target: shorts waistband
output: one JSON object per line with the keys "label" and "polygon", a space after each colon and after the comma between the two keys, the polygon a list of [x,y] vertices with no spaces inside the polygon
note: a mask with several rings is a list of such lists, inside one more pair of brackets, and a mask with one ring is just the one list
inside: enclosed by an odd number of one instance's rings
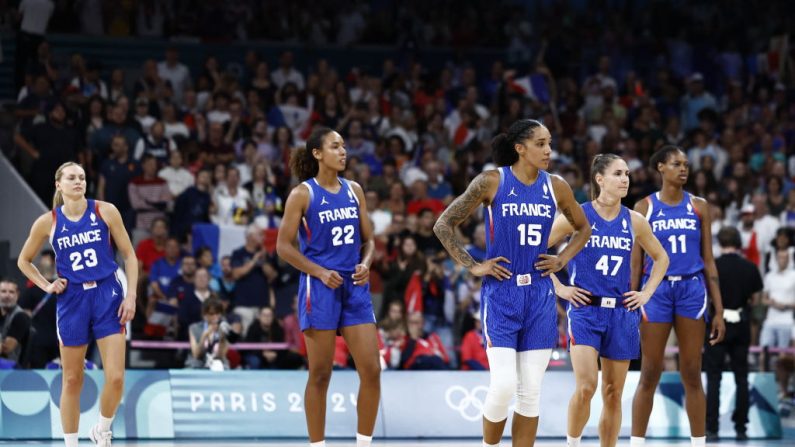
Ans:
{"label": "shorts waistband", "polygon": [[613,308],[620,307],[623,301],[623,298],[609,297],[600,297],[590,297],[590,303],[587,304],[590,306],[608,308]]}
{"label": "shorts waistband", "polygon": [[688,280],[697,277],[701,276],[701,275],[700,271],[699,273],[695,273],[683,275],[666,275],[663,280],[672,281],[679,281]]}

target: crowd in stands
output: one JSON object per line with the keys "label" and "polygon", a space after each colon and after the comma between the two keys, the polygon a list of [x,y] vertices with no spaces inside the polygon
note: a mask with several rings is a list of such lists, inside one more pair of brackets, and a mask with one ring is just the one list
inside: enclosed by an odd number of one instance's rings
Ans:
{"label": "crowd in stands", "polygon": [[[330,12],[323,2],[247,2],[153,2],[74,2],[71,19],[53,16],[53,26],[89,34],[165,36],[185,33],[209,39],[263,38],[346,44],[394,42],[453,45],[487,45],[508,48],[504,59],[479,67],[458,56],[435,70],[409,58],[341,71],[332,60],[317,58],[311,65],[297,66],[289,50],[270,61],[251,50],[241,62],[243,73],[229,71],[210,55],[202,66],[186,66],[175,47],[166,48],[161,60],[144,60],[134,80],[120,67],[104,67],[75,53],[66,65],[56,65],[48,40],[42,40],[26,67],[17,105],[16,162],[28,168],[30,184],[46,205],[52,202],[54,169],[65,160],[78,160],[86,167],[92,195],[117,205],[136,244],[142,278],[132,338],[191,341],[185,365],[193,367],[300,368],[305,350],[296,317],[297,272],[263,247],[263,230],[278,228],[284,200],[295,182],[287,166],[292,149],[302,144],[314,126],[329,126],[344,136],[348,156],[346,177],[363,185],[376,239],[376,254],[370,277],[385,367],[395,369],[488,369],[479,319],[481,281],[451,261],[432,231],[435,219],[476,174],[491,167],[490,140],[518,118],[537,117],[552,131],[554,152],[550,170],[566,178],[580,203],[589,199],[588,166],[594,155],[608,151],[625,157],[633,174],[628,206],[658,188],[658,178],[648,166],[649,155],[665,143],[683,147],[691,163],[690,191],[710,201],[714,236],[723,225],[741,230],[744,254],[765,274],[765,297],[753,306],[754,342],[790,347],[795,323],[795,232],[795,68],[788,35],[779,32],[795,15],[769,13],[786,11],[787,2],[773,2],[763,17],[752,5],[732,0],[715,5],[684,2],[641,2],[605,1],[591,14],[583,14],[577,2],[543,2],[532,12],[512,2],[440,2],[438,8],[421,9],[418,2],[350,2]],[[245,227],[246,244],[219,260],[206,247],[194,252],[191,225],[209,223]],[[21,304],[42,336],[37,366],[56,355],[53,304],[28,285]],[[460,226],[474,259],[485,257],[485,229],[478,215]],[[286,343],[287,349],[235,352],[238,341]],[[335,367],[351,367],[344,343],[338,343]],[[38,267],[54,276],[51,257],[43,256]],[[561,311],[561,347],[565,347],[565,315]]]}

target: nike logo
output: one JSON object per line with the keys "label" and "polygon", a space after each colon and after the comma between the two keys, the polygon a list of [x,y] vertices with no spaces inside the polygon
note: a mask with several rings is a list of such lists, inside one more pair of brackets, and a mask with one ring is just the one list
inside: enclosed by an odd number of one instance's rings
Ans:
{"label": "nike logo", "polygon": [[321,205],[328,204],[328,202],[327,202],[325,197],[323,197],[322,196]]}
{"label": "nike logo", "polygon": [[64,232],[68,232],[68,230],[65,224],[64,224],[61,230],[62,234]]}
{"label": "nike logo", "polygon": [[517,192],[516,194],[514,189],[512,186],[511,190],[508,195],[509,197],[512,196],[518,196]]}

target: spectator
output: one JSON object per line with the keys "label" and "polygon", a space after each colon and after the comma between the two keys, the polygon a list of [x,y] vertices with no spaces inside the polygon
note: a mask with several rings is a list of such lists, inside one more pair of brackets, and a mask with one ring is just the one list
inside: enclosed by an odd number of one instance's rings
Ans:
{"label": "spectator", "polygon": [[165,247],[168,235],[168,222],[164,217],[152,219],[149,229],[149,238],[143,240],[139,242],[136,248],[136,256],[144,274],[148,274],[156,261],[165,255]]}
{"label": "spectator", "polygon": [[416,215],[422,210],[426,208],[431,210],[436,218],[439,216],[445,207],[441,200],[429,197],[428,194],[428,182],[420,179],[413,182],[411,185],[412,198],[408,203],[406,209],[407,214],[412,215]]}
{"label": "spectator", "polygon": [[[300,355],[290,350],[283,349],[275,350],[266,349],[261,351],[254,352],[246,355],[246,363],[249,369],[295,369],[303,365],[303,360]],[[285,339],[284,331],[279,323],[275,318],[274,310],[267,306],[260,309],[258,316],[257,321],[249,327],[245,340],[251,343],[283,343]]]}
{"label": "spectator", "polygon": [[166,210],[172,207],[173,200],[165,181],[157,176],[157,159],[151,155],[145,155],[141,162],[141,175],[134,178],[128,187],[128,192],[131,206],[136,213],[136,229],[141,230],[149,228],[154,219],[166,216]]}
{"label": "spectator", "polygon": [[235,156],[233,147],[224,141],[223,128],[223,124],[216,122],[211,122],[208,128],[207,139],[202,146],[200,154],[202,160],[205,165],[224,164],[228,164],[234,160]]}
{"label": "spectator", "polygon": [[305,87],[305,83],[304,76],[297,70],[293,66],[293,56],[292,52],[286,51],[281,54],[280,59],[280,65],[278,69],[271,74],[271,78],[277,89],[280,89],[288,83],[293,83],[299,91],[303,91]]}
{"label": "spectator", "polygon": [[21,0],[18,11],[21,16],[21,23],[17,38],[15,57],[15,86],[17,90],[22,87],[25,70],[27,66],[29,57],[35,53],[40,44],[43,40],[48,27],[49,21],[53,14],[55,7],[54,2],[49,0]]}
{"label": "spectator", "polygon": [[[150,134],[150,130],[156,120],[150,113],[150,103],[148,99],[144,97],[138,97],[135,101],[135,110],[133,118],[140,134],[144,135],[144,137]],[[138,147],[137,145],[135,153],[138,154]]]}
{"label": "spectator", "polygon": [[173,235],[177,235],[181,237],[191,231],[193,224],[200,223],[210,223],[210,217],[209,215],[212,204],[210,192],[212,186],[211,181],[211,173],[207,170],[202,170],[197,173],[195,185],[189,187],[178,196],[175,202],[174,208]]}
{"label": "spectator", "polygon": [[165,246],[165,255],[153,263],[149,276],[151,294],[158,300],[163,300],[167,298],[166,293],[169,289],[172,280],[178,276],[181,262],[179,241],[174,238],[167,238]]}
{"label": "spectator", "polygon": [[229,255],[221,257],[220,264],[221,275],[211,282],[211,287],[219,296],[223,301],[232,303],[233,299],[236,282],[235,282],[231,265],[231,258]]}
{"label": "spectator", "polygon": [[159,121],[154,121],[144,135],[137,143],[134,156],[136,160],[140,160],[145,155],[152,155],[157,159],[159,168],[169,163],[171,153],[175,152],[179,152],[176,143],[172,139],[165,137],[164,130],[164,124]]}
{"label": "spectator", "polygon": [[790,346],[795,322],[793,318],[793,311],[795,307],[795,270],[789,268],[790,256],[788,250],[778,250],[776,254],[776,263],[765,276],[764,283],[764,292],[762,301],[768,308],[766,317],[762,326],[760,341],[760,346],[767,347],[786,348]]}
{"label": "spectator", "polygon": [[475,313],[472,317],[475,325],[475,327],[464,335],[461,344],[461,369],[466,370],[489,370],[489,365],[485,347],[486,345],[482,328],[481,318],[479,313]]}
{"label": "spectator", "polygon": [[233,306],[233,310],[241,319],[245,333],[261,307],[267,306],[273,308],[275,304],[275,297],[269,283],[277,276],[276,270],[267,258],[267,254],[263,246],[263,239],[262,230],[254,225],[249,225],[246,229],[246,242],[244,246],[234,251],[231,256],[231,264],[235,281],[235,288]]}
{"label": "spectator", "polygon": [[[32,340],[30,363],[30,367],[36,369],[43,369],[46,364],[59,357],[59,342],[56,329],[57,312],[55,295],[48,294],[34,284],[29,283],[23,291],[18,304],[31,316],[32,324],[35,335]],[[55,254],[51,251],[45,251],[39,258],[36,263],[37,268],[44,278],[53,282],[57,277],[55,265]]]}
{"label": "spectator", "polygon": [[209,287],[211,276],[208,270],[203,267],[197,267],[193,276],[192,287],[186,288],[186,292],[184,298],[178,300],[178,323],[180,328],[187,327],[196,322],[201,320],[201,314],[202,304],[209,299],[218,299],[218,297]]}
{"label": "spectator", "polygon": [[170,47],[166,50],[165,61],[157,63],[157,72],[159,77],[169,82],[174,90],[174,98],[177,103],[182,103],[185,90],[189,88],[191,82],[190,71],[186,65],[182,64],[179,60],[179,51],[174,47]]}
{"label": "spectator", "polygon": [[9,279],[0,279],[0,369],[10,369],[18,367],[27,367],[25,354],[31,331],[31,320],[29,315],[18,305],[19,291],[18,285]]}
{"label": "spectator", "polygon": [[187,140],[191,135],[190,130],[185,122],[178,120],[176,108],[172,102],[167,102],[163,104],[161,111],[163,124],[164,123],[165,128],[164,133],[165,138],[172,139],[176,142]]}
{"label": "spectator", "polygon": [[215,212],[211,217],[212,222],[221,225],[245,225],[249,223],[251,216],[251,198],[248,191],[240,186],[239,172],[236,167],[231,167],[227,169],[225,187],[216,189],[213,198],[213,205]]}
{"label": "spectator", "polygon": [[422,252],[426,257],[437,260],[444,252],[444,247],[436,236],[433,231],[433,227],[436,221],[436,217],[431,209],[426,208],[419,210],[416,230],[413,235],[418,247],[422,247]]}
{"label": "spectator", "polygon": [[34,123],[37,124],[45,120],[52,105],[56,101],[56,97],[51,93],[51,83],[47,76],[43,74],[36,76],[32,87],[23,98],[20,98],[14,112],[15,117],[20,120],[20,131],[28,130]]}
{"label": "spectator", "polygon": [[485,224],[480,222],[475,228],[472,243],[467,245],[466,249],[476,262],[483,262],[486,258],[486,243]]}
{"label": "spectator", "polygon": [[402,349],[400,367],[406,370],[442,370],[449,369],[449,357],[438,335],[434,333],[426,333],[423,331],[424,321],[422,314],[418,313],[413,313],[408,316],[408,336]]}
{"label": "spectator", "polygon": [[707,109],[718,110],[716,99],[710,93],[705,91],[704,86],[704,76],[697,72],[690,75],[687,82],[688,92],[681,100],[680,104],[681,110],[681,123],[685,131],[689,131],[697,127],[699,123],[698,119],[698,115],[702,110]]}
{"label": "spectator", "polygon": [[21,133],[16,133],[14,137],[15,143],[26,151],[34,159],[29,180],[34,191],[44,204],[51,204],[55,188],[53,178],[49,173],[55,172],[60,165],[68,161],[78,160],[83,163],[83,155],[80,151],[80,138],[78,132],[66,120],[66,111],[62,102],[53,102],[47,110],[47,121],[33,126]]}
{"label": "spectator", "polygon": [[190,187],[194,185],[195,180],[193,174],[184,167],[182,152],[175,149],[169,153],[169,164],[158,172],[158,176],[167,182],[169,191],[172,197],[177,197]]}
{"label": "spectator", "polygon": [[95,169],[101,165],[111,152],[111,143],[113,138],[119,135],[123,136],[127,142],[127,148],[135,148],[141,134],[133,127],[126,124],[126,111],[123,105],[124,101],[120,98],[115,105],[110,108],[109,118],[102,128],[92,133],[90,140],[88,140],[89,158],[89,165]]}
{"label": "spectator", "polygon": [[208,299],[202,304],[201,311],[203,321],[198,321],[190,325],[188,330],[191,347],[191,354],[186,361],[186,368],[205,368],[217,371],[229,368],[229,362],[227,358],[228,346],[227,336],[230,330],[229,324],[222,317],[223,308],[221,302],[216,299]]}

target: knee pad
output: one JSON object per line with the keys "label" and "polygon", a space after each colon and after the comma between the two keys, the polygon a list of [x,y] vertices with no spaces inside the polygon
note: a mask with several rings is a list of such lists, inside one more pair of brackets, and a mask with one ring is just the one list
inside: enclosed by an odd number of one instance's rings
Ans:
{"label": "knee pad", "polygon": [[551,355],[552,349],[546,349],[544,350],[537,350],[525,351],[518,354],[518,384],[516,408],[515,412],[525,417],[539,417],[541,383]]}
{"label": "knee pad", "polygon": [[508,415],[508,409],[511,400],[516,393],[517,381],[516,354],[515,350],[508,348],[489,348],[487,352],[490,368],[490,382],[488,392],[483,407],[483,416],[488,420],[492,422],[499,422],[505,420]]}

